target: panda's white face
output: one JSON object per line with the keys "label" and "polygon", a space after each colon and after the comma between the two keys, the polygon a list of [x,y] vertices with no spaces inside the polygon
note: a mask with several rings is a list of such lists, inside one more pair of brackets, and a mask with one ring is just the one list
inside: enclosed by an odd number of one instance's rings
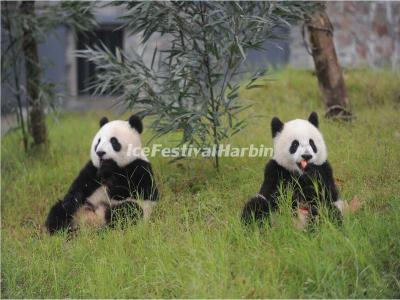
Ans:
{"label": "panda's white face", "polygon": [[284,124],[280,131],[275,133],[274,142],[274,158],[278,164],[290,171],[302,174],[308,163],[319,165],[323,164],[327,159],[327,149],[322,135],[316,126],[313,125],[310,121],[299,119],[295,119]]}
{"label": "panda's white face", "polygon": [[147,161],[147,159],[143,153],[140,136],[139,132],[134,128],[131,125],[128,121],[116,120],[104,124],[96,134],[92,142],[90,155],[92,163],[95,167],[99,168],[103,160],[111,159],[116,162],[119,167],[125,167],[133,161],[139,158]]}

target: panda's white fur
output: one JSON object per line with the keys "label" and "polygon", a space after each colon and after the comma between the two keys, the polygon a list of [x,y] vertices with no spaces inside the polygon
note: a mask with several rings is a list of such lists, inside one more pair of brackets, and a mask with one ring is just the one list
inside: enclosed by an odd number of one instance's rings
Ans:
{"label": "panda's white fur", "polygon": [[[274,154],[273,159],[280,165],[288,170],[302,174],[302,170],[298,165],[302,159],[302,155],[307,154],[312,155],[312,158],[307,162],[321,165],[327,160],[327,149],[321,132],[312,124],[309,121],[301,119],[295,119],[284,124],[282,131],[277,134],[273,140],[274,146]],[[299,145],[295,153],[290,154],[289,149],[293,140],[298,140]],[[317,148],[317,153],[314,152],[310,144],[310,139],[313,140]]]}
{"label": "panda's white fur", "polygon": [[[105,152],[103,159],[112,159],[117,163],[119,167],[124,167],[133,161],[138,158],[148,162],[147,158],[143,152],[141,142],[140,135],[136,129],[132,128],[128,121],[116,120],[107,123],[101,127],[95,136],[92,142],[90,154],[91,160],[95,167],[100,167],[100,159],[96,152],[103,151]],[[113,137],[117,138],[121,146],[121,150],[117,152],[113,148],[110,140]]]}

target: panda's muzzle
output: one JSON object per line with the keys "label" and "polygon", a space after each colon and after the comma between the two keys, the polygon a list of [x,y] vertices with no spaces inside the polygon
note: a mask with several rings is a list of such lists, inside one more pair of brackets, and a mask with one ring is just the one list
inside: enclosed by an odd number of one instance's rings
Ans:
{"label": "panda's muzzle", "polygon": [[96,153],[100,160],[100,163],[103,159],[103,158],[106,153],[105,151],[97,151]]}
{"label": "panda's muzzle", "polygon": [[302,160],[298,163],[297,164],[300,169],[304,171],[308,164],[308,162],[311,158],[312,160],[312,155],[308,154],[303,154],[302,156]]}

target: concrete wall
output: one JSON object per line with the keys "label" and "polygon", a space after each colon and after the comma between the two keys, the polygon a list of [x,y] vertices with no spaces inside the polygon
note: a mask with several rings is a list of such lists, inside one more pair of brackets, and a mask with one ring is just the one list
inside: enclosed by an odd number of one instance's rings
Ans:
{"label": "concrete wall", "polygon": [[56,28],[54,33],[50,35],[45,42],[38,45],[38,52],[41,63],[44,67],[44,72],[43,76],[45,81],[55,83],[57,84],[57,91],[65,93],[66,89],[65,66],[66,65],[65,56],[65,51],[67,42],[66,35],[67,28],[64,26],[60,26]]}
{"label": "concrete wall", "polygon": [[[65,92],[66,88],[67,88],[65,76],[65,62],[66,32],[66,28],[63,26],[59,26],[47,39],[46,41],[38,45],[38,53],[40,62],[44,70],[42,81],[47,82],[54,83],[56,88],[56,92]],[[14,96],[11,89],[15,89],[14,78],[12,77],[7,77],[8,79],[1,87],[1,111],[4,113],[11,111],[16,104]],[[25,86],[25,74],[23,57],[21,56],[19,63],[21,72],[19,80],[20,80],[20,85]],[[2,31],[2,49],[5,49],[9,44],[6,37]],[[24,104],[26,103],[25,93],[22,93],[21,97]]]}
{"label": "concrete wall", "polygon": [[[346,67],[370,66],[373,67],[388,67],[394,69],[399,69],[400,65],[400,2],[363,2],[331,2],[327,3],[327,12],[334,28],[334,38],[336,49],[340,63]],[[312,59],[305,49],[301,32],[301,26],[297,26],[292,29],[290,37],[290,65],[299,68],[314,68]]]}

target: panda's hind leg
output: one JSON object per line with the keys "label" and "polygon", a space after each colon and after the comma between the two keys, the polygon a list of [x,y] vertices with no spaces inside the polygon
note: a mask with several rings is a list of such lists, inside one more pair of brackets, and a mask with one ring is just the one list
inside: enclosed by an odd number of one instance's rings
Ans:
{"label": "panda's hind leg", "polygon": [[271,225],[270,215],[272,211],[276,210],[276,205],[263,196],[261,195],[257,195],[249,200],[245,205],[243,209],[241,219],[244,224],[250,224],[255,222],[261,225],[267,220]]}
{"label": "panda's hind leg", "polygon": [[71,224],[70,228],[70,232],[74,232],[78,230],[78,229],[82,227],[89,228],[94,228],[96,229],[104,227],[108,223],[110,212],[110,207],[106,203],[102,203],[95,206],[90,203],[85,203],[85,205],[81,206],[74,215]]}
{"label": "panda's hind leg", "polygon": [[53,234],[60,230],[67,229],[70,225],[71,217],[68,210],[68,205],[61,200],[59,200],[54,204],[49,213],[46,220],[45,225],[47,229],[50,234]]}

